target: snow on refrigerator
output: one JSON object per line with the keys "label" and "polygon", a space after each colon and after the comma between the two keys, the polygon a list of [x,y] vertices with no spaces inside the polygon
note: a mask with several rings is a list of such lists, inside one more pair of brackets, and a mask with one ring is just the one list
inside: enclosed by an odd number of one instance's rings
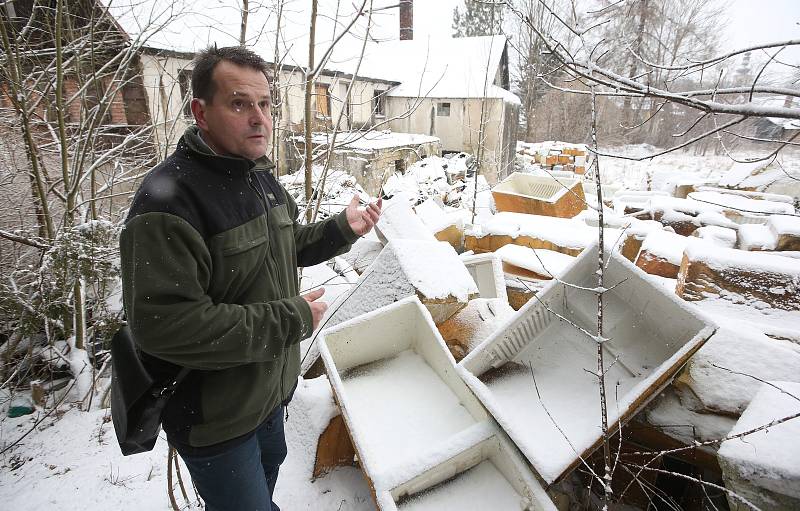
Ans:
{"label": "snow on refrigerator", "polygon": [[327,329],[320,336],[320,351],[337,401],[363,471],[370,484],[377,504],[381,510],[461,509],[555,510],[554,506],[522,457],[456,372],[456,365],[434,324],[431,315],[415,295]]}
{"label": "snow on refrigerator", "polygon": [[[593,451],[602,441],[599,385],[597,376],[597,344],[593,336],[597,331],[597,243],[586,249],[560,279],[552,281],[493,334],[458,364],[461,375],[521,451],[547,486],[558,482]],[[604,294],[604,349],[609,426],[612,431],[632,416],[669,383],[681,366],[714,332],[715,328],[690,305],[666,290],[617,252],[606,250],[604,286],[611,289]]]}

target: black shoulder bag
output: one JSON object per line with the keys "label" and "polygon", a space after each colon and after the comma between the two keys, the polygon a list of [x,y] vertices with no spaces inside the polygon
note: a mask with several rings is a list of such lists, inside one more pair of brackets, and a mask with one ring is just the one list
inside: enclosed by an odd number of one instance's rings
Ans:
{"label": "black shoulder bag", "polygon": [[144,364],[127,325],[120,328],[111,341],[112,371],[111,402],[112,421],[122,454],[126,456],[152,450],[159,434],[162,413],[167,402],[174,393],[178,385],[186,376],[190,370],[182,367],[175,377],[164,382],[156,382]]}

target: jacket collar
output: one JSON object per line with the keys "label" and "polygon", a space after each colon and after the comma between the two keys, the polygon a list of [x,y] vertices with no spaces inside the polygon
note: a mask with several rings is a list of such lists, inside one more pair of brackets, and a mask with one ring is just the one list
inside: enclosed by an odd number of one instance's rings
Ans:
{"label": "jacket collar", "polygon": [[199,128],[195,125],[188,127],[179,141],[176,150],[185,153],[187,156],[199,159],[212,168],[221,171],[233,174],[245,175],[252,170],[272,170],[274,165],[266,155],[254,161],[243,157],[222,155],[214,152],[205,142],[201,137]]}

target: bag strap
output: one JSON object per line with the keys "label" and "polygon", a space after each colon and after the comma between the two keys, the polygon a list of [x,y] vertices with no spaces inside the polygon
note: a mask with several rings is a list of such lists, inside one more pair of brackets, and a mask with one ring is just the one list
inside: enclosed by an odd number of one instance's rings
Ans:
{"label": "bag strap", "polygon": [[[151,396],[158,398],[164,396],[171,397],[174,393],[177,387],[185,378],[191,370],[186,367],[182,367],[171,382],[160,388],[155,387],[151,389]],[[127,331],[128,341],[132,346],[136,346],[131,333],[127,324],[126,317],[123,313],[122,319],[123,323],[117,334],[125,329]],[[136,347],[137,355],[141,361],[141,356],[139,353],[140,348]]]}
{"label": "bag strap", "polygon": [[153,388],[152,393],[153,397],[159,398],[164,396],[169,397],[173,395],[176,390],[177,386],[182,382],[191,370],[186,367],[182,367],[181,369],[172,381],[163,387],[159,388]]}

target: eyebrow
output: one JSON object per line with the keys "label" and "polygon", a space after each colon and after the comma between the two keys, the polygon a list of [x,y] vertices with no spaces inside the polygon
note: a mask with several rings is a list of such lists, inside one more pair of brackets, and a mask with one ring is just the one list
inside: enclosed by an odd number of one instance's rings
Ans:
{"label": "eyebrow", "polygon": [[[252,99],[252,96],[248,93],[238,91],[234,90],[228,94],[228,99],[240,98],[245,99]],[[271,102],[271,97],[269,93],[257,96],[258,99],[265,99]]]}

